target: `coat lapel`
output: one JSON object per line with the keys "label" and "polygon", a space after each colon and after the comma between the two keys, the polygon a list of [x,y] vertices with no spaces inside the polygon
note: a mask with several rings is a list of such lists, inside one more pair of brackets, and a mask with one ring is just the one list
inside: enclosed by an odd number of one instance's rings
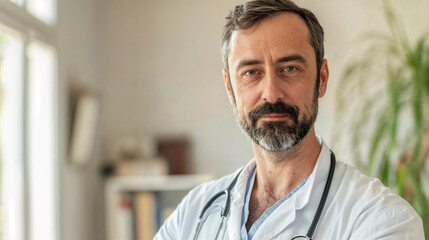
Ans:
{"label": "coat lapel", "polygon": [[241,229],[241,223],[242,211],[244,204],[245,192],[249,176],[256,163],[255,159],[252,159],[244,168],[240,175],[238,179],[235,187],[233,188],[231,196],[232,196],[231,207],[230,217],[229,217],[227,222],[229,239],[241,239],[240,231]]}
{"label": "coat lapel", "polygon": [[[281,233],[288,229],[289,234],[292,238],[297,235],[304,235],[307,231],[313,217],[316,211],[317,205],[313,212],[313,207],[308,211],[299,211],[306,207],[311,200],[314,206],[313,202],[318,204],[320,199],[319,192],[323,191],[323,187],[329,171],[330,157],[329,148],[322,142],[322,149],[320,153],[315,166],[306,183],[292,196],[280,205],[264,222],[260,227],[254,236],[254,239],[272,239],[277,237]],[[296,220],[297,211],[301,212],[299,214],[309,215],[303,218],[311,221],[300,222],[303,217],[300,217],[299,224]],[[322,189],[315,191],[313,189],[321,186]]]}

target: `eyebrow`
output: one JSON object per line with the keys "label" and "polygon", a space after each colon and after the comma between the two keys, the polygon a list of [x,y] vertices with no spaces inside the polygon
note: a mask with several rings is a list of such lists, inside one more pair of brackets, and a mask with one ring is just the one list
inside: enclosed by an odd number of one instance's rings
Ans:
{"label": "eyebrow", "polygon": [[236,65],[236,70],[237,70],[245,66],[257,65],[262,63],[262,61],[258,60],[242,60],[242,62],[241,60],[237,66]]}
{"label": "eyebrow", "polygon": [[295,54],[293,55],[282,57],[276,60],[276,63],[281,63],[286,62],[297,61],[302,63],[306,65],[307,65],[307,63],[306,59],[302,56],[298,54]]}
{"label": "eyebrow", "polygon": [[[307,63],[306,59],[302,56],[298,54],[295,54],[293,55],[282,57],[276,60],[276,63],[282,63],[286,62],[297,61],[307,65]],[[249,66],[261,64],[263,63],[263,61],[257,60],[243,60],[241,61],[240,61],[236,68],[236,70],[237,70],[245,66]]]}

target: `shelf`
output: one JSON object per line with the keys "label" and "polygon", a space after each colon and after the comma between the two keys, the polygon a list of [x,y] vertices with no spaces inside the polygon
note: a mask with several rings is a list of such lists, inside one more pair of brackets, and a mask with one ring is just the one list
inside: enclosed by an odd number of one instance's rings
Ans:
{"label": "shelf", "polygon": [[[159,195],[155,193],[164,193],[185,192],[185,193],[198,185],[214,179],[209,175],[194,174],[196,175],[164,175],[146,176],[112,177],[107,179],[105,187],[106,211],[106,240],[122,240],[135,239],[129,234],[124,234],[124,232],[129,232],[132,227],[129,215],[135,213],[125,213],[125,221],[124,218],[124,211],[120,209],[121,196],[125,193],[130,193],[137,194],[142,193],[154,196]],[[162,199],[155,199],[156,198],[162,198],[160,194],[159,196],[154,198],[155,205],[160,204],[157,202],[162,202]],[[178,204],[181,199],[177,199],[173,204]],[[155,223],[149,220],[150,224],[154,224]],[[151,204],[143,204],[147,206]]]}
{"label": "shelf", "polygon": [[197,174],[195,175],[170,175],[148,176],[139,176],[121,177],[117,177],[109,178],[106,183],[106,188],[115,191],[127,192],[144,191],[177,191],[188,190],[202,183],[212,180],[212,177],[209,175],[205,175]]}

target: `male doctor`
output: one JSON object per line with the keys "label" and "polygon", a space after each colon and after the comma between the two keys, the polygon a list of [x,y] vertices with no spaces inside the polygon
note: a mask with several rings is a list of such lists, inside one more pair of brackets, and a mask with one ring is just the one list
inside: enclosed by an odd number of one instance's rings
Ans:
{"label": "male doctor", "polygon": [[154,239],[250,239],[271,239],[360,240],[387,239],[391,240],[424,239],[422,220],[409,204],[376,179],[367,177],[352,167],[335,160],[335,156],[321,138],[316,136],[314,126],[318,110],[318,101],[326,92],[329,73],[327,62],[324,58],[323,30],[315,16],[309,11],[299,7],[289,0],[253,0],[236,7],[227,18],[223,38],[224,82],[239,125],[250,138],[255,156],[243,169],[215,181],[198,186],[187,195],[157,233]]}

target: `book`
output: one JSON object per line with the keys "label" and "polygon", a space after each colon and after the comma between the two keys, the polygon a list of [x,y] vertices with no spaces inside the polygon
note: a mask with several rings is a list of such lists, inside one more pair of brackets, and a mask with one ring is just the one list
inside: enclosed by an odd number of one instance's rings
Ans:
{"label": "book", "polygon": [[118,235],[118,240],[134,240],[133,218],[132,200],[132,196],[128,193],[122,193],[118,203],[118,229],[117,227]]}
{"label": "book", "polygon": [[145,176],[164,175],[168,174],[168,164],[166,160],[162,158],[153,158],[151,159],[136,159],[122,160],[116,163],[115,168],[115,176]]}
{"label": "book", "polygon": [[135,218],[136,240],[152,240],[156,232],[157,227],[156,218],[157,220],[156,207],[156,198],[155,193],[151,192],[137,192],[134,197],[135,205]]}
{"label": "book", "polygon": [[169,174],[187,174],[188,170],[187,168],[189,153],[190,144],[187,138],[167,138],[158,140],[158,154],[164,157],[168,160],[169,170]]}

